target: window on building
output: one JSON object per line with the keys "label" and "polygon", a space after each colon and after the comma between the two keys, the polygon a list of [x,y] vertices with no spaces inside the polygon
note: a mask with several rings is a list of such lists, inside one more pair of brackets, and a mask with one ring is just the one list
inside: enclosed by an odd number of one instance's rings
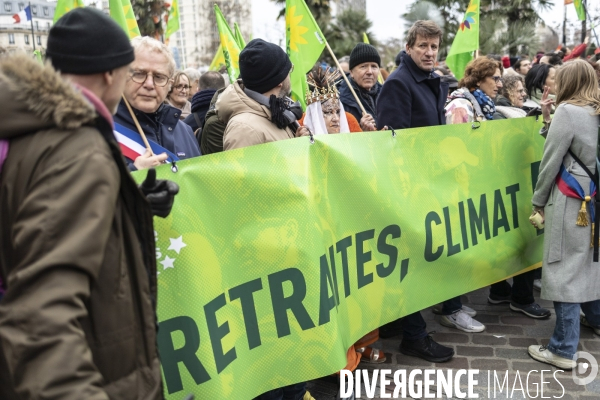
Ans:
{"label": "window on building", "polygon": [[32,5],[31,8],[32,14],[37,15],[37,5]]}
{"label": "window on building", "polygon": [[48,16],[49,15],[49,11],[48,7],[43,7],[43,12],[44,16]]}
{"label": "window on building", "polygon": [[19,3],[18,6],[19,11],[22,11],[24,8],[24,3]]}
{"label": "window on building", "polygon": [[41,46],[42,42],[41,44],[41,36],[37,36],[37,44]]}
{"label": "window on building", "polygon": [[50,22],[47,22],[47,28],[48,30],[52,27],[51,26]]}
{"label": "window on building", "polygon": [[179,12],[181,15],[184,11],[184,7],[183,6],[179,6]]}
{"label": "window on building", "polygon": [[180,19],[180,22],[184,20],[184,15],[180,14],[180,18],[179,16]]}
{"label": "window on building", "polygon": [[39,30],[39,21],[35,21],[35,29],[38,30]]}
{"label": "window on building", "polygon": [[25,34],[27,35],[24,35],[24,40],[25,44],[29,45],[27,44],[29,44],[29,35]]}
{"label": "window on building", "polygon": [[9,40],[9,44],[15,44],[14,34],[10,33],[8,35]]}
{"label": "window on building", "polygon": [[7,12],[11,12],[12,10],[12,3],[5,2],[4,5],[4,11]]}

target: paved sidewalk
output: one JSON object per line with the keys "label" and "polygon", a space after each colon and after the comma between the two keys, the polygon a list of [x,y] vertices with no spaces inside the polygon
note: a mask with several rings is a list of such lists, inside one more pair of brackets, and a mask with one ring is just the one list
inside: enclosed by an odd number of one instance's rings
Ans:
{"label": "paved sidewalk", "polygon": [[[541,370],[553,371],[544,373],[544,386],[543,398],[551,398],[593,400],[600,400],[600,375],[591,383],[585,386],[579,386],[574,383],[570,372],[557,373],[556,377],[563,387],[565,392],[553,377],[556,368],[549,365],[540,363],[530,358],[527,352],[527,347],[532,344],[546,345],[552,333],[555,322],[555,315],[552,302],[539,300],[539,292],[534,293],[539,304],[552,310],[552,316],[546,320],[536,320],[510,310],[508,304],[496,305],[487,304],[488,287],[462,296],[463,303],[478,311],[476,319],[486,325],[486,330],[481,333],[467,333],[439,325],[439,316],[433,314],[429,308],[421,312],[427,323],[427,331],[437,331],[432,336],[438,342],[455,349],[455,357],[448,363],[436,364],[398,353],[401,336],[381,340],[374,345],[385,351],[387,358],[386,363],[377,365],[360,363],[359,368],[366,369],[378,368],[395,370],[406,369],[408,375],[412,369],[440,368],[445,370],[450,369],[479,369],[478,384],[475,390],[480,399],[523,399],[542,398],[540,391]],[[334,379],[324,378],[309,383],[309,390],[316,400],[333,400],[338,389]],[[579,349],[591,353],[600,363],[600,338],[594,335],[592,330],[582,326]],[[496,396],[493,392],[494,374],[494,370],[502,383],[507,370],[509,394],[505,386],[502,395],[496,385]],[[492,379],[490,395],[488,397],[488,370]],[[529,393],[520,391],[519,376],[524,390],[529,386]],[[527,382],[527,374],[535,369],[529,376],[529,385]],[[361,398],[367,398],[363,389]],[[466,385],[466,379],[460,381]],[[516,382],[515,391],[511,392]]]}

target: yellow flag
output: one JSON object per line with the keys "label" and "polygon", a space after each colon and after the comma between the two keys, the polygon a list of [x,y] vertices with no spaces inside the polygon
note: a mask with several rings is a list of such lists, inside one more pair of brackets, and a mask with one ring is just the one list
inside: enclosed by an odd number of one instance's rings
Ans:
{"label": "yellow flag", "polygon": [[223,50],[221,45],[220,44],[213,59],[209,67],[209,70],[214,71],[218,71],[221,67],[221,66],[226,64],[225,59],[223,54]]}
{"label": "yellow flag", "polygon": [[55,23],[65,14],[71,10],[75,8],[84,7],[83,0],[58,0],[56,5],[53,23]]}
{"label": "yellow flag", "polygon": [[131,39],[138,36],[141,36],[140,33],[130,0],[109,0],[109,10],[111,18],[120,25]]}
{"label": "yellow flag", "polygon": [[215,4],[214,8],[216,16],[218,29],[219,31],[222,50],[229,77],[232,83],[236,81],[239,75],[239,55],[241,51],[237,42],[219,7]]}

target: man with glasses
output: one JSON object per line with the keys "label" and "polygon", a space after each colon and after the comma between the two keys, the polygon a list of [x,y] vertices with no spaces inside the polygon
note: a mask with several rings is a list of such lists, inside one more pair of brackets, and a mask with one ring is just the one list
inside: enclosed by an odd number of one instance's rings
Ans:
{"label": "man with glasses", "polygon": [[[124,96],[131,107],[148,141],[154,142],[175,155],[180,159],[192,158],[200,155],[199,147],[190,127],[180,120],[181,110],[164,103],[173,82],[171,78],[175,71],[175,62],[168,48],[162,43],[149,37],[136,37],[130,42],[135,51],[135,59],[130,66],[129,75],[125,87]],[[159,165],[167,159],[167,153],[153,155],[149,150],[134,159],[126,157],[130,170],[144,169]],[[119,105],[115,119],[116,123],[132,131],[137,132],[137,127],[123,99]]]}

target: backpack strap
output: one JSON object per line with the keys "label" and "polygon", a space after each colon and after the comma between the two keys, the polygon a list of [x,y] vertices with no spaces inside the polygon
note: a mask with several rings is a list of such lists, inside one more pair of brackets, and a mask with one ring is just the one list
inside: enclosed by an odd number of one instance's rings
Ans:
{"label": "backpack strap", "polygon": [[196,112],[192,113],[192,114],[198,127],[201,128],[201,124],[202,126],[199,116],[198,117],[197,112]]}

